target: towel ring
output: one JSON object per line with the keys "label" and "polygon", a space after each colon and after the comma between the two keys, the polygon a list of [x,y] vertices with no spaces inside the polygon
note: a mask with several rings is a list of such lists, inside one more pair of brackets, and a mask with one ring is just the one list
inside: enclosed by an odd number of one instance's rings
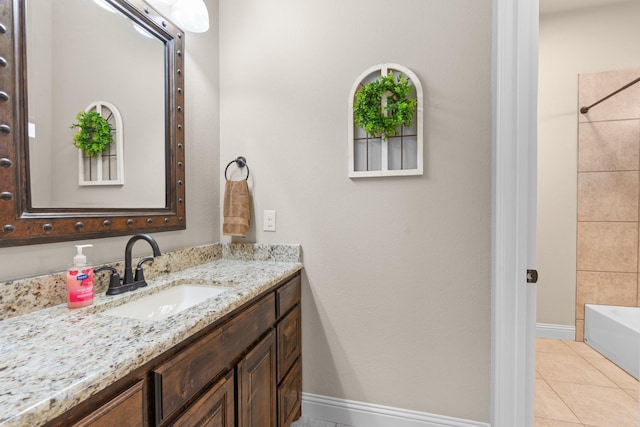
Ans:
{"label": "towel ring", "polygon": [[250,172],[245,158],[241,156],[240,156],[228,163],[225,169],[224,176],[225,176],[225,180],[228,181],[227,172],[229,166],[235,162],[238,168],[242,168],[246,167],[247,169],[247,175],[245,179],[246,180],[248,180]]}

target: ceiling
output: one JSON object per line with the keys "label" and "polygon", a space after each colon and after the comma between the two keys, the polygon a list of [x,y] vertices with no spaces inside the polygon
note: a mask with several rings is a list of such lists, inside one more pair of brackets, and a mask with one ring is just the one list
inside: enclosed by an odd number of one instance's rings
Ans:
{"label": "ceiling", "polygon": [[539,0],[540,15],[555,13],[600,6],[604,6],[633,1],[634,0]]}

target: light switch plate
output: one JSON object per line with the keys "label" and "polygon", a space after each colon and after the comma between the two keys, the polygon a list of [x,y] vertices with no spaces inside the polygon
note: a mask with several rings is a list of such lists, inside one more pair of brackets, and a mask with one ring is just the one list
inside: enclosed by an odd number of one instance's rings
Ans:
{"label": "light switch plate", "polygon": [[263,229],[264,231],[268,231],[275,232],[276,230],[276,211],[274,210],[264,210],[263,223]]}

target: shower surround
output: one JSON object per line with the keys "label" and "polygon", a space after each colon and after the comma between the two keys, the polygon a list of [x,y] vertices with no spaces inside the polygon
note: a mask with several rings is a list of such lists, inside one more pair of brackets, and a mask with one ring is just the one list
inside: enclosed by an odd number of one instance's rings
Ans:
{"label": "shower surround", "polygon": [[[640,187],[640,82],[621,92],[591,109],[585,114],[578,113],[577,242],[576,311],[576,340],[584,341],[584,304],[595,304],[640,307],[639,277]],[[590,105],[640,76],[640,69],[581,74],[579,78],[579,107]]]}

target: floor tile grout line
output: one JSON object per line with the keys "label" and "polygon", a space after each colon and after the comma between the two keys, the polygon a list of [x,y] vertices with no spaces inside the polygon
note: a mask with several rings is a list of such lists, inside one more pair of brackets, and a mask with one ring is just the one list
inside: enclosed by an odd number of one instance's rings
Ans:
{"label": "floor tile grout line", "polygon": [[[553,392],[574,416],[579,422],[580,424],[584,425],[584,423],[581,419],[569,405],[559,394],[545,378],[545,382]],[[564,421],[562,420],[557,420],[560,421]]]}
{"label": "floor tile grout line", "polygon": [[[601,357],[588,358],[581,354],[576,352],[579,356],[597,370],[614,384],[616,385],[616,387],[622,390],[626,390],[622,386],[617,383],[614,379],[600,368],[593,363],[592,360],[599,360],[597,361],[604,360],[608,364],[615,368],[621,369],[620,367],[610,360],[596,351],[595,348],[591,350]],[[625,373],[635,380],[631,375],[625,372]],[[567,344],[570,349],[572,347]],[[584,344],[588,347],[586,343]],[[574,352],[576,351],[572,349]]]}
{"label": "floor tile grout line", "polygon": [[596,366],[592,363],[586,358],[582,355],[580,353],[580,357],[584,360],[591,366],[599,372],[612,383],[617,387],[615,388],[619,388],[617,384],[613,379],[609,378],[609,376]]}
{"label": "floor tile grout line", "polygon": [[560,421],[565,423],[569,423],[581,426],[586,426],[586,425],[580,422],[576,423],[575,422],[571,422],[560,420],[553,418],[546,417],[540,416],[535,416],[535,418],[551,421]]}
{"label": "floor tile grout line", "polygon": [[[571,407],[560,395],[550,383],[550,381],[565,384],[571,384],[619,391],[628,395],[633,399],[632,393],[628,393],[627,391],[635,392],[636,390],[624,388],[616,382],[600,368],[594,364],[596,362],[596,358],[590,357],[583,352],[581,353],[574,349],[574,346],[570,345],[564,340],[559,340],[572,350],[570,353],[579,356],[579,358],[584,360],[593,368],[607,379],[614,386],[607,386],[591,384],[578,383],[567,381],[560,381],[546,378],[536,367],[537,378],[542,380],[550,387],[553,392],[568,409],[578,421],[577,425],[585,427],[597,427],[589,424],[585,424]],[[536,355],[540,353],[566,355],[568,353],[555,351],[549,352],[536,351]],[[598,357],[597,360],[607,360],[604,363],[610,364],[616,366],[613,362],[604,357]],[[539,418],[562,422],[564,421],[546,417],[536,417]],[[640,409],[640,403],[637,403],[636,407]],[[593,353],[596,351],[589,347]],[[595,361],[592,364],[591,360]]]}
{"label": "floor tile grout line", "polygon": [[[589,364],[597,370],[608,379],[619,389],[624,391],[620,385],[612,378],[605,372],[597,366],[592,363],[587,359],[585,359]],[[608,362],[613,364],[613,362],[612,362],[607,359],[606,359]]]}
{"label": "floor tile grout line", "polygon": [[[595,369],[609,381],[614,386],[611,386],[581,382],[568,381],[560,380],[552,378],[546,378],[541,372],[537,371],[540,376],[546,380],[558,382],[568,384],[572,384],[590,386],[608,388],[622,388],[605,374],[591,363],[588,364]],[[554,354],[564,356],[570,356],[565,353],[545,353],[548,354]],[[588,362],[589,361],[579,354],[575,355],[584,360]]]}
{"label": "floor tile grout line", "polygon": [[[605,372],[593,363],[587,358],[582,355],[580,355],[583,359],[598,371],[616,386],[619,389],[623,391],[625,390],[612,378]],[[606,360],[606,362],[614,367],[619,368],[617,365],[607,358],[603,356],[603,359],[596,359],[599,360]]]}
{"label": "floor tile grout line", "polygon": [[[554,379],[548,379],[548,381],[551,381],[564,384],[570,384],[584,386],[593,387],[597,387],[609,389],[620,389],[622,390],[619,386],[614,383],[614,386],[610,386],[594,384],[579,382],[566,381]],[[547,379],[544,380],[547,381]]]}
{"label": "floor tile grout line", "polygon": [[[567,421],[560,420],[553,418],[538,416],[534,417],[537,418],[550,421],[559,421],[564,423],[568,423],[567,422]],[[569,423],[577,425],[575,426],[588,427],[595,427],[593,426],[588,426],[585,424],[584,424],[581,422],[576,423],[572,422],[568,422]]]}
{"label": "floor tile grout line", "polygon": [[567,343],[566,340],[560,340],[566,348],[567,348],[572,352],[576,354],[581,355]]}

